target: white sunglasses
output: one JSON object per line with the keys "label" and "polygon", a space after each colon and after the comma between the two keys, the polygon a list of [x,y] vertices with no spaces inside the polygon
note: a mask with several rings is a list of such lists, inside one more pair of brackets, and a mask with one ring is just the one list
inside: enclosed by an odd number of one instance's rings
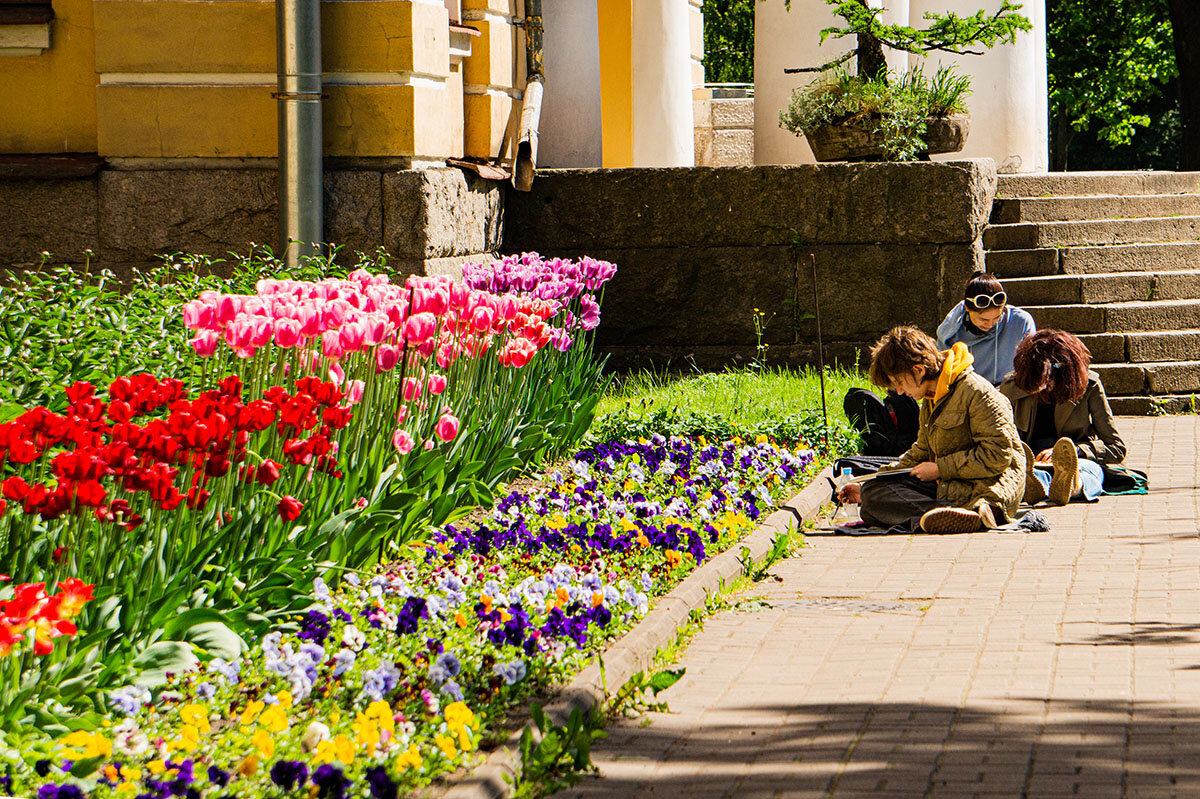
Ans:
{"label": "white sunglasses", "polygon": [[1002,308],[1005,306],[1007,299],[1005,292],[1002,291],[992,295],[981,294],[966,298],[964,303],[979,311],[985,310],[991,307]]}

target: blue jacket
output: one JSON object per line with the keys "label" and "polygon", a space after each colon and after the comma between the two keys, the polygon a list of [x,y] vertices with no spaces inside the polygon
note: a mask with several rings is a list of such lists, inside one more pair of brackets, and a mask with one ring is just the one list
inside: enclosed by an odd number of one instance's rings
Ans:
{"label": "blue jacket", "polygon": [[949,349],[954,343],[964,342],[974,357],[974,370],[994,385],[999,384],[1013,369],[1013,363],[1016,347],[1026,336],[1036,332],[1036,326],[1031,316],[1025,311],[1011,305],[1006,306],[1004,313],[992,329],[981,336],[969,331],[965,324],[967,316],[964,302],[959,302],[936,330],[939,349]]}

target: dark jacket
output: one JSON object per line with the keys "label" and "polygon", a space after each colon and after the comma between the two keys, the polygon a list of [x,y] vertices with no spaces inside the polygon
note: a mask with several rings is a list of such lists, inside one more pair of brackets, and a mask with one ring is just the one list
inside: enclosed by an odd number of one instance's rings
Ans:
{"label": "dark jacket", "polygon": [[1002,523],[1014,518],[1024,493],[1025,457],[1012,420],[1011,409],[987,380],[969,369],[954,381],[948,394],[935,406],[932,400],[922,402],[918,440],[897,462],[884,469],[909,468],[926,461],[936,461],[941,475],[936,497],[955,506],[976,510],[983,503],[991,505]]}
{"label": "dark jacket", "polygon": [[[1121,463],[1126,455],[1126,447],[1116,428],[1112,412],[1099,375],[1089,370],[1087,388],[1083,397],[1076,403],[1067,402],[1056,406],[1054,414],[1055,429],[1058,437],[1066,437],[1075,442],[1079,456],[1106,465]],[[1022,440],[1026,440],[1034,424],[1038,405],[1037,399],[1016,386],[1011,375],[996,388],[1012,403],[1014,421]]]}

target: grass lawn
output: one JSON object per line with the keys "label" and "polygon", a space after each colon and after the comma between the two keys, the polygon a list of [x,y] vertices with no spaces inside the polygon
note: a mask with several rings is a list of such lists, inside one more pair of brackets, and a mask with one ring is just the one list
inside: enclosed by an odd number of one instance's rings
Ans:
{"label": "grass lawn", "polygon": [[[821,410],[820,378],[816,369],[806,368],[801,370],[771,369],[756,371],[745,369],[688,376],[667,376],[646,372],[639,372],[617,379],[599,403],[597,414],[601,416],[625,410],[632,412],[651,412],[662,409],[718,414],[737,424],[752,427],[807,410]],[[871,387],[865,374],[834,367],[826,369],[825,386],[830,423],[848,423],[842,409],[842,399],[851,387]]]}

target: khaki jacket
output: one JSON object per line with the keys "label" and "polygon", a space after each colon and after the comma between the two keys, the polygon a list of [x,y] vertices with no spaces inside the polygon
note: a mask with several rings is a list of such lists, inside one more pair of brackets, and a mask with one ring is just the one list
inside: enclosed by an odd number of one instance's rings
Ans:
{"label": "khaki jacket", "polygon": [[1013,520],[1024,494],[1025,458],[1009,405],[991,384],[972,370],[967,370],[951,384],[949,393],[935,406],[932,400],[922,402],[917,442],[896,462],[886,469],[909,468],[926,461],[936,461],[940,474],[937,498],[958,507],[976,509],[985,502],[993,506],[1000,523]]}
{"label": "khaki jacket", "polygon": [[[1114,418],[1099,375],[1089,370],[1087,388],[1083,397],[1076,403],[1063,403],[1056,406],[1054,414],[1056,435],[1074,440],[1079,455],[1104,465],[1121,463],[1126,455],[1126,447],[1115,427]],[[1036,398],[1017,387],[1010,376],[996,388],[1010,401],[1016,426],[1023,440],[1034,426],[1038,404]]]}

